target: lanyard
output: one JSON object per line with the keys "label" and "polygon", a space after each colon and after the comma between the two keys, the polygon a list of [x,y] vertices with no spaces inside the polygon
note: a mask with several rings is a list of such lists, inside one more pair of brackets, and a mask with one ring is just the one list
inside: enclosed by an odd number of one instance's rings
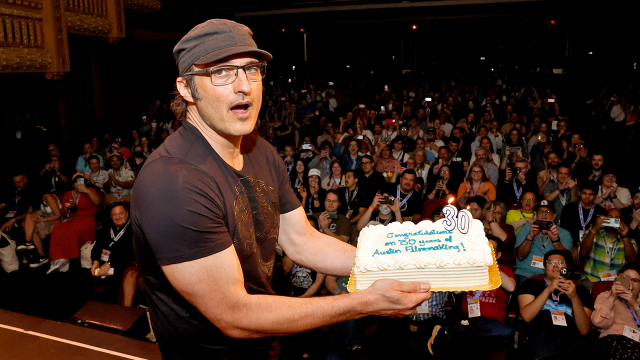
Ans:
{"label": "lanyard", "polygon": [[[557,308],[558,305],[560,300],[560,296],[559,294],[555,294],[555,292],[552,292],[551,294],[553,303],[554,303]],[[548,287],[549,285],[549,284],[545,277],[545,287]]]}
{"label": "lanyard", "polygon": [[[483,291],[468,291],[467,294],[467,300],[474,299],[479,299]],[[471,295],[472,293],[474,294],[473,296]]]}
{"label": "lanyard", "polygon": [[[560,202],[564,206],[567,204],[568,200],[569,199],[567,198],[571,196],[571,192],[565,189],[564,191],[560,191],[560,193],[558,197]],[[568,197],[566,196],[568,195]]]}
{"label": "lanyard", "polygon": [[637,315],[635,311],[629,306],[626,300],[621,300],[621,301],[625,306],[628,310],[633,320],[638,328],[640,329],[640,320]]}
{"label": "lanyard", "polygon": [[400,201],[399,206],[401,211],[405,211],[408,205],[407,206],[407,202],[412,195],[413,194],[413,190],[403,199],[405,200],[400,200],[401,191],[400,190],[400,185],[398,185],[397,188],[397,196],[396,196]]}
{"label": "lanyard", "polygon": [[400,151],[400,153],[399,157],[396,157],[396,156],[392,154],[394,159],[399,160],[397,161],[403,162],[402,159],[403,161],[404,155],[404,151]]}
{"label": "lanyard", "polygon": [[521,186],[518,190],[517,184],[516,186],[516,181],[515,176],[512,180],[514,190],[517,200],[519,201],[523,191],[523,189]]}
{"label": "lanyard", "polygon": [[293,167],[293,161],[289,162],[285,162],[285,165],[287,169],[287,172],[289,175]]}
{"label": "lanyard", "polygon": [[129,225],[130,221],[128,220],[127,222],[120,231],[117,236],[114,233],[113,228],[110,229],[110,233],[112,240],[112,241],[108,247],[109,250],[122,236]]}
{"label": "lanyard", "polygon": [[393,218],[393,215],[392,215],[384,221],[384,223],[383,224],[380,220],[379,214],[376,218],[376,221],[384,225],[385,226],[389,224]]}
{"label": "lanyard", "polygon": [[15,203],[17,207],[19,202],[21,198],[21,197],[18,191],[16,189],[16,192]]}
{"label": "lanyard", "polygon": [[610,263],[613,259],[615,256],[619,247],[620,242],[619,242],[617,236],[616,238],[612,244],[607,244],[607,241],[608,235],[605,239],[604,243],[605,251],[607,256],[606,260]]}
{"label": "lanyard", "polygon": [[548,235],[541,233],[537,236],[539,236],[542,244],[541,248],[544,250],[549,239]]}
{"label": "lanyard", "polygon": [[583,212],[581,203],[578,204],[579,210],[580,220],[582,227],[582,231],[586,230],[586,226],[590,221],[594,212],[595,208],[595,204],[592,204],[592,206],[587,219],[588,220],[584,221]]}
{"label": "lanyard", "polygon": [[473,187],[473,183],[471,183],[471,189],[469,189],[471,193],[471,197],[476,196],[480,194],[480,190],[483,184],[480,184],[479,188],[477,192],[474,192]]}
{"label": "lanyard", "polygon": [[[78,203],[80,199],[81,195],[80,194],[79,196],[76,191],[73,191],[73,200],[76,204],[77,206],[78,204]],[[76,197],[77,194],[78,196]]]}
{"label": "lanyard", "polygon": [[340,182],[336,182],[335,178],[332,174],[332,179],[333,183],[334,183],[339,186],[341,181],[341,176],[340,178]]}
{"label": "lanyard", "polygon": [[555,175],[554,175],[552,171],[549,171],[550,177],[551,177],[553,181],[557,183],[557,179]]}
{"label": "lanyard", "polygon": [[348,209],[349,210],[351,210],[350,205],[350,204],[356,196],[358,192],[359,189],[356,185],[356,187],[351,195],[350,196],[350,192],[348,188],[346,190],[346,201]]}

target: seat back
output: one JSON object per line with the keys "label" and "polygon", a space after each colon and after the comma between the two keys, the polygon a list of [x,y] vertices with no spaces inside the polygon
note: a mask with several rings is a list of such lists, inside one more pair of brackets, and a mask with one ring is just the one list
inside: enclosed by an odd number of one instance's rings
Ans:
{"label": "seat back", "polygon": [[610,291],[613,284],[613,281],[599,281],[594,284],[591,290],[591,294],[594,300],[598,297],[599,294],[606,291]]}

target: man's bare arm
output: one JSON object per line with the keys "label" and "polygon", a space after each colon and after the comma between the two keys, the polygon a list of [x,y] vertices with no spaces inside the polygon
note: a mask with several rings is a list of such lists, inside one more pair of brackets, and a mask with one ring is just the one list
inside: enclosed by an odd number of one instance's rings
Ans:
{"label": "man's bare arm", "polygon": [[300,207],[286,214],[280,214],[280,229],[278,242],[286,253],[295,263],[322,273],[326,274],[342,276],[349,276],[354,262],[356,249],[352,246],[333,237],[323,234],[316,230],[310,225],[302,208]]}
{"label": "man's bare arm", "polygon": [[[163,271],[174,288],[212,323],[228,336],[236,338],[250,338],[286,335],[313,329],[334,323],[370,315],[395,316],[407,315],[418,305],[430,297],[428,284],[402,282],[390,280],[379,280],[368,289],[350,295],[321,297],[306,299],[268,295],[250,295],[245,290],[243,273],[234,247],[230,246],[226,250],[197,260],[162,266]],[[329,238],[333,242],[338,242]]]}

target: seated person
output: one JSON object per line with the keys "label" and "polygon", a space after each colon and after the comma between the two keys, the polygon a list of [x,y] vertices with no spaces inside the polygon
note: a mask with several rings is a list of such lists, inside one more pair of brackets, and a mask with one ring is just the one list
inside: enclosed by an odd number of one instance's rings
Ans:
{"label": "seated person", "polygon": [[627,264],[620,269],[620,274],[624,274],[629,281],[630,289],[625,287],[617,278],[610,291],[601,292],[595,301],[594,310],[591,316],[592,323],[600,332],[599,342],[605,353],[600,358],[613,359],[640,359],[640,343],[636,340],[625,336],[634,330],[639,334],[640,320],[640,276],[638,265]]}
{"label": "seated person", "polygon": [[[311,297],[318,293],[325,281],[325,275],[314,270],[303,267],[296,264],[287,256],[285,254],[283,261],[284,274],[290,274],[291,280],[291,296],[305,298]],[[318,228],[317,219],[312,216],[307,216],[309,223],[316,229]]]}
{"label": "seated person", "polygon": [[441,207],[434,208],[433,210],[430,218],[432,222],[435,222],[443,218],[444,218],[443,209],[442,205]]}
{"label": "seated person", "polygon": [[49,191],[50,192],[63,191],[67,190],[68,186],[69,179],[61,172],[60,163],[60,155],[54,154],[56,155],[50,155],[50,160],[41,171],[39,175],[41,183],[46,185]]}
{"label": "seated person", "polygon": [[467,201],[469,197],[480,196],[485,197],[486,201],[496,200],[496,191],[493,183],[487,180],[484,169],[483,167],[477,164],[472,164],[470,168],[469,174],[465,180],[460,185],[457,194],[458,203],[460,207],[466,207]]}
{"label": "seated person", "polygon": [[56,226],[52,232],[49,251],[49,257],[51,264],[47,274],[58,272],[66,272],[69,268],[69,259],[79,258],[80,253],[80,249],[85,243],[92,242],[95,238],[96,225],[94,215],[98,210],[100,199],[95,188],[84,186],[84,177],[79,173],[73,175],[71,181],[75,190],[68,191],[63,197],[62,202],[64,205],[63,213],[67,218]]}
{"label": "seated person", "polygon": [[135,176],[133,171],[122,165],[127,162],[120,153],[113,153],[108,158],[111,168],[108,172],[109,180],[104,185],[104,187],[110,189],[109,194],[105,200],[106,205],[116,201],[130,201],[131,197],[131,190],[135,181]]}
{"label": "seated person", "polygon": [[544,221],[552,223],[549,230],[540,230],[539,225],[535,222],[525,224],[522,229],[516,236],[515,252],[516,256],[516,271],[515,269],[516,280],[519,286],[528,278],[534,275],[544,273],[545,269],[545,265],[542,260],[546,253],[555,250],[566,250],[571,252],[573,248],[573,243],[569,232],[553,223],[556,217],[555,208],[550,202],[544,200],[535,209],[536,215],[538,220]]}
{"label": "seated person", "polygon": [[[510,294],[515,290],[516,284],[513,272],[508,266],[499,265],[499,270],[502,283],[499,288],[489,291],[471,291],[463,292],[461,307],[462,315],[461,319],[467,322],[457,321],[451,326],[444,327],[436,326],[429,341],[429,349],[432,355],[434,352],[460,355],[471,355],[479,349],[479,347],[469,346],[459,347],[461,343],[468,344],[473,341],[480,341],[483,348],[492,347],[488,344],[500,346],[506,345],[513,340],[514,329],[506,322],[506,309],[510,298]],[[501,255],[501,240],[491,235],[487,238],[494,249],[497,260]]]}
{"label": "seated person", "polygon": [[430,178],[430,180],[427,184],[425,193],[427,194],[427,200],[448,198],[450,194],[456,194],[459,188],[453,188],[458,185],[455,181],[451,180],[451,168],[447,165],[441,165],[439,168],[439,177]]}
{"label": "seated person", "polygon": [[637,259],[638,246],[635,240],[628,237],[629,227],[622,220],[619,227],[612,227],[604,224],[607,218],[618,219],[619,221],[621,215],[618,209],[613,208],[607,211],[607,217],[603,216],[599,216],[594,224],[589,230],[583,240],[580,249],[581,256],[589,257],[580,278],[580,284],[590,290],[597,281],[609,281],[613,280],[619,270],[627,263],[634,263]]}
{"label": "seated person", "polygon": [[522,195],[520,202],[522,208],[518,209],[508,210],[507,215],[506,222],[514,228],[516,235],[520,230],[524,224],[532,222],[536,220],[535,217],[534,209],[537,204],[537,200],[536,195],[532,192],[528,192]]}
{"label": "seated person", "polygon": [[617,182],[617,173],[612,167],[608,167],[603,171],[602,182],[600,186],[599,191],[594,202],[608,210],[612,208],[622,209],[631,205],[632,201],[630,190],[619,186]]}
{"label": "seated person", "polygon": [[572,178],[572,170],[570,166],[559,166],[558,171],[558,177],[556,182],[548,182],[544,187],[543,195],[546,200],[553,202],[556,209],[556,214],[558,214],[558,221],[561,221],[561,217],[562,210],[567,204],[578,200],[579,195],[577,183]]}
{"label": "seated person", "polygon": [[324,204],[327,191],[320,186],[320,181],[321,172],[317,169],[311,169],[308,173],[308,182],[307,187],[300,192],[301,202],[307,214],[311,214],[324,211]]}
{"label": "seated person", "polygon": [[416,224],[419,220],[422,212],[422,201],[421,194],[415,191],[414,186],[415,188],[416,175],[415,171],[411,169],[408,169],[403,172],[398,185],[390,184],[386,187],[386,192],[395,198],[397,198],[399,202],[400,210],[405,221],[412,221]]}
{"label": "seated person", "polygon": [[103,277],[106,285],[106,293],[111,294],[112,298],[118,299],[120,305],[131,307],[138,284],[140,273],[135,263],[132,241],[133,237],[132,228],[130,224],[128,204],[121,202],[115,202],[108,206],[110,221],[97,232],[94,245],[91,254],[92,263],[91,274],[96,277]]}
{"label": "seated person", "polygon": [[333,237],[345,242],[349,242],[351,235],[351,227],[349,221],[345,216],[340,214],[337,212],[340,204],[339,197],[335,190],[329,190],[327,193],[324,206],[326,211],[322,212],[317,212],[312,215],[317,219],[318,219],[319,231]]}
{"label": "seated person", "polygon": [[[9,236],[10,238],[21,242],[24,238],[24,234],[22,230],[22,223],[29,214],[33,214],[34,210],[39,206],[40,200],[34,188],[28,185],[28,178],[24,172],[16,171],[12,177],[14,188],[6,191],[0,194],[0,218],[2,222],[0,230]],[[0,236],[0,248],[10,245],[4,238]]]}
{"label": "seated person", "polygon": [[501,264],[507,265],[514,270],[516,266],[516,262],[514,254],[514,246],[516,238],[513,227],[505,222],[505,203],[495,200],[484,203],[482,214],[482,220],[485,230],[485,234],[488,238],[491,234],[502,241],[502,255],[498,261]]}
{"label": "seated person", "polygon": [[560,270],[568,268],[572,257],[571,253],[565,250],[554,249],[546,253],[543,260],[544,268],[544,279],[527,279],[522,285],[519,291],[518,301],[521,315],[525,322],[523,331],[524,343],[523,355],[533,359],[559,359],[563,358],[590,359],[591,352],[587,335],[591,328],[591,314],[593,310],[593,300],[587,289],[580,285],[576,285],[572,280],[564,280]]}
{"label": "seated person", "polygon": [[357,185],[362,172],[361,170],[347,170],[345,174],[345,186],[338,189],[337,192],[339,196],[340,204],[337,212],[343,215],[349,220],[351,224],[357,224],[359,219],[362,217],[367,207],[369,199],[366,193]]}
{"label": "seated person", "polygon": [[90,155],[88,159],[89,163],[90,172],[84,173],[84,176],[86,181],[104,192],[105,190],[104,184],[109,180],[109,173],[105,170],[101,169],[100,164],[99,158],[95,155]]}
{"label": "seated person", "polygon": [[62,206],[56,195],[48,192],[48,185],[42,191],[44,194],[41,201],[40,208],[32,214],[26,216],[22,226],[25,233],[26,244],[18,246],[18,250],[23,246],[25,250],[35,248],[39,255],[32,258],[29,266],[32,268],[38,267],[48,262],[48,259],[44,252],[42,243],[42,239],[48,236],[59,222],[62,216],[61,210]]}
{"label": "seated person", "polygon": [[342,169],[340,164],[340,160],[332,160],[330,165],[331,173],[330,175],[322,179],[321,183],[321,187],[326,190],[336,190],[340,187],[345,186],[345,177],[343,173],[342,174]]}
{"label": "seated person", "polygon": [[370,206],[366,210],[358,222],[357,229],[360,231],[369,225],[376,225],[381,224],[385,226],[392,222],[396,221],[402,224],[403,220],[399,205],[399,201],[396,197],[392,204],[380,204],[380,202],[384,197],[388,197],[390,195],[386,193],[381,194],[377,192]]}

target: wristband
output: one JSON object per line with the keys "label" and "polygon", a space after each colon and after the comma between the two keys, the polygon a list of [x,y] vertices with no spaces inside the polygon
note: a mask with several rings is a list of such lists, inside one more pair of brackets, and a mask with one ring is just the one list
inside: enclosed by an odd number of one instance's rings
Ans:
{"label": "wristband", "polygon": [[524,239],[527,241],[534,241],[534,239],[530,239],[527,237]]}
{"label": "wristband", "polygon": [[612,199],[610,200],[617,199],[617,194],[615,194],[609,198]]}
{"label": "wristband", "polygon": [[334,290],[333,294],[335,295],[339,289],[339,287],[338,287]]}
{"label": "wristband", "polygon": [[552,243],[555,243],[553,244],[560,242],[560,240],[553,241],[552,239]]}
{"label": "wristband", "polygon": [[594,234],[596,234],[596,230],[595,232],[593,228],[590,228],[589,232],[590,232]]}
{"label": "wristband", "polygon": [[640,306],[636,307],[635,306],[634,311],[638,312],[639,310],[640,312]]}
{"label": "wristband", "polygon": [[369,206],[368,209],[372,212],[375,210],[370,207],[372,206]]}

